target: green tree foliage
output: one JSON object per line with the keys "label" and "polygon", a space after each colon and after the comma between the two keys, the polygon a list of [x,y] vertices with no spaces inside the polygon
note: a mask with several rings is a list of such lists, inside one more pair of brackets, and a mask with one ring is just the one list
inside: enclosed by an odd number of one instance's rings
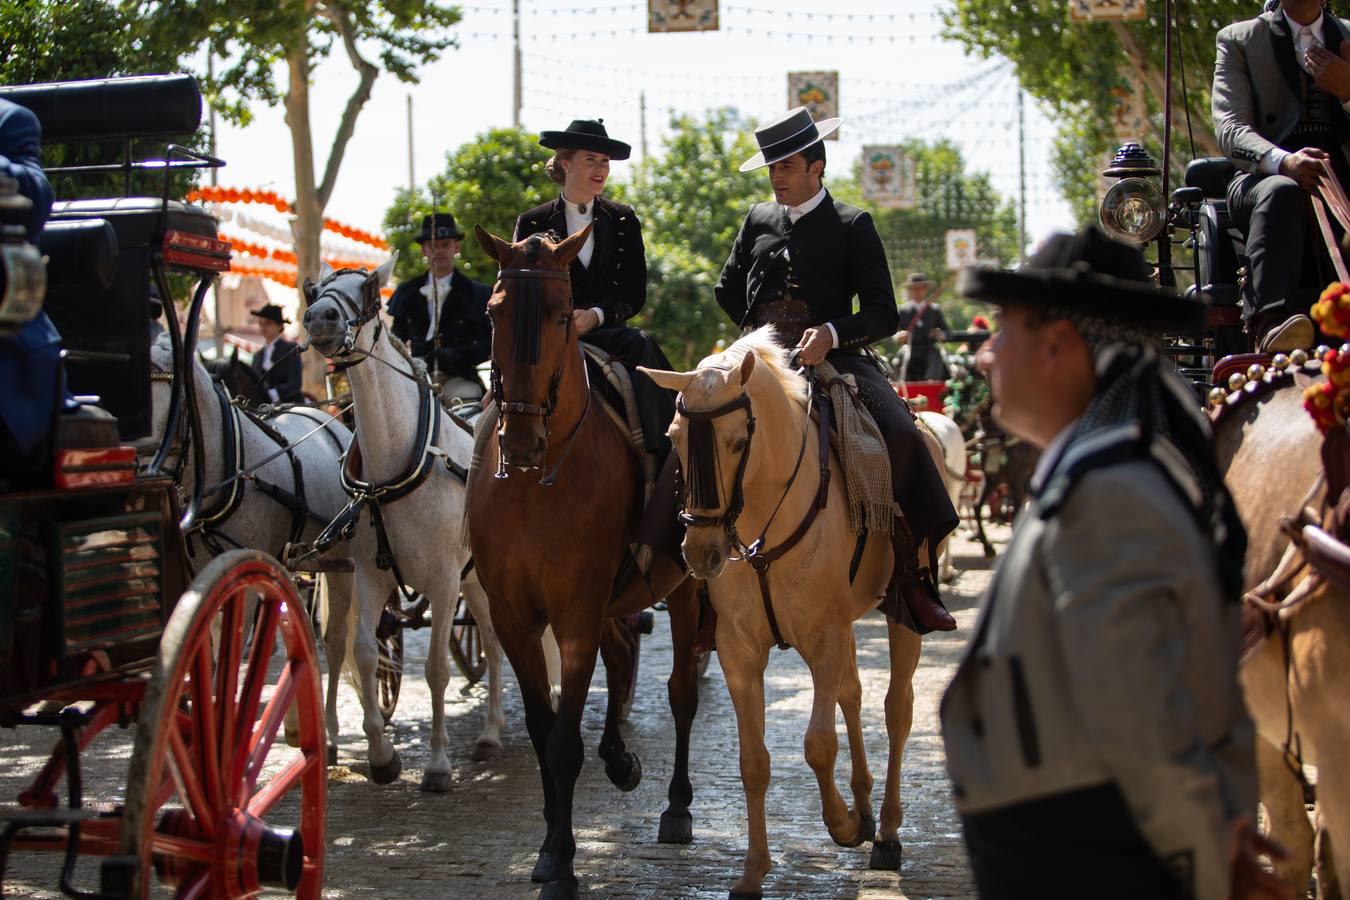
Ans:
{"label": "green tree foliage", "polygon": [[[1046,104],[1062,128],[1054,157],[1058,183],[1082,220],[1094,219],[1099,187],[1097,177],[1119,142],[1112,126],[1116,92],[1128,81],[1143,87],[1151,113],[1149,133],[1140,136],[1155,159],[1162,156],[1162,113],[1164,87],[1162,3],[1149,3],[1149,18],[1138,22],[1069,23],[1066,4],[1058,0],[955,0],[947,16],[947,35],[985,58],[1000,55],[1013,60],[1023,88]],[[1227,24],[1259,14],[1261,5],[1253,0],[1178,0],[1175,7],[1179,27],[1174,31],[1173,138],[1173,171],[1178,174],[1190,156],[1186,122],[1188,111],[1197,156],[1218,155],[1209,111],[1217,32]]]}
{"label": "green tree foliage", "polygon": [[497,266],[483,253],[472,233],[476,224],[509,241],[518,215],[556,196],[559,188],[546,175],[544,166],[552,152],[538,145],[536,135],[514,128],[496,128],[482,134],[447,155],[445,170],[431,178],[427,186],[413,191],[401,190],[384,217],[384,232],[391,245],[401,253],[395,274],[404,279],[426,269],[416,241],[422,217],[435,207],[453,214],[459,227],[466,235],[457,266],[471,278],[491,282]]}

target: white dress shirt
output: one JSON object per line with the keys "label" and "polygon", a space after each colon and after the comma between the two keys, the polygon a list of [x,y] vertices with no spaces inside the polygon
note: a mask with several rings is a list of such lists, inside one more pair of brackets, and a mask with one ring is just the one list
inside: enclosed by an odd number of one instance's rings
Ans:
{"label": "white dress shirt", "polygon": [[[818,193],[808,200],[798,206],[783,206],[791,223],[795,224],[801,217],[811,212],[823,202],[827,195],[826,189],[822,186]],[[826,322],[825,325],[828,329],[832,337],[832,348],[839,348],[839,339],[836,330],[832,323]],[[788,258],[786,249],[783,257]]]}
{"label": "white dress shirt", "polygon": [[[1320,11],[1316,20],[1308,25],[1302,25],[1288,18],[1284,10],[1280,9],[1274,18],[1282,19],[1293,35],[1297,63],[1306,71],[1305,55],[1311,47],[1325,48],[1323,36],[1323,24],[1324,16]],[[1265,153],[1258,163],[1258,171],[1269,175],[1278,174],[1281,162],[1289,153],[1281,148],[1275,147]],[[1341,105],[1350,113],[1350,100]]]}
{"label": "white dress shirt", "polygon": [[[261,353],[260,360],[260,371],[265,374],[272,368],[272,356],[276,337],[273,340],[266,343]],[[270,400],[274,403],[280,402],[279,393],[275,387],[267,388],[267,393]]]}
{"label": "white dress shirt", "polygon": [[[574,234],[583,229],[594,221],[594,199],[586,205],[583,213],[581,205],[572,202],[563,194],[567,231],[568,235]],[[594,252],[595,236],[592,231],[576,258],[580,261],[583,266],[588,268]],[[595,313],[599,320],[598,325],[603,325],[605,316],[602,307],[592,307],[591,311]]]}
{"label": "white dress shirt", "polygon": [[433,292],[432,282],[430,278],[420,289],[421,293],[426,297],[429,320],[428,330],[425,338],[428,342],[433,340],[438,329],[439,317],[441,309],[449,292],[454,272],[452,271],[443,278],[435,278],[435,291]]}

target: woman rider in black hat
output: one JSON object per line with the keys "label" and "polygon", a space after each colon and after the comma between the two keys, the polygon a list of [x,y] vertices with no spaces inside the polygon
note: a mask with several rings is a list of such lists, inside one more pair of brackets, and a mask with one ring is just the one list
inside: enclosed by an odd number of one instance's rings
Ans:
{"label": "woman rider in black hat", "polygon": [[561,186],[560,197],[519,215],[512,240],[519,241],[534,234],[550,232],[557,240],[593,224],[593,231],[570,268],[575,323],[582,340],[622,361],[630,372],[647,450],[663,462],[670,446],[666,431],[674,416],[674,396],[635,370],[638,365],[669,370],[669,362],[653,338],[644,331],[624,324],[641,310],[646,301],[646,265],[641,226],[632,208],[601,196],[608,180],[610,161],[629,159],[631,147],[608,136],[601,120],[575,120],[563,131],[542,131],[540,144],[555,151],[546,168],[550,178]]}

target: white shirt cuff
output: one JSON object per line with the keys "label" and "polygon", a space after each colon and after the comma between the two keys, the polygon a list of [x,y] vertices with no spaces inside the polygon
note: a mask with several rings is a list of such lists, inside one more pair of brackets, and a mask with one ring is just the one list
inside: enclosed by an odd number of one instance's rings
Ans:
{"label": "white shirt cuff", "polygon": [[270,399],[274,404],[280,402],[279,394],[277,389],[273,388],[268,388],[268,395]]}
{"label": "white shirt cuff", "polygon": [[1288,152],[1278,147],[1273,147],[1265,153],[1258,162],[1258,169],[1261,173],[1269,175],[1279,174],[1280,166],[1284,158],[1289,155]]}
{"label": "white shirt cuff", "polygon": [[832,338],[832,348],[837,349],[840,345],[839,338],[835,327],[831,322],[825,323],[831,334]]}
{"label": "white shirt cuff", "polygon": [[599,307],[592,307],[591,311],[595,313],[599,320],[596,327],[603,326],[605,319],[605,314],[603,309]]}

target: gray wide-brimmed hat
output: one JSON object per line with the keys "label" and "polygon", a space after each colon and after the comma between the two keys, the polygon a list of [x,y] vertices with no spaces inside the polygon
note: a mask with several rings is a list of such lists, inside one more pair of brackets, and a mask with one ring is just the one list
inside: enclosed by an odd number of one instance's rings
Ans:
{"label": "gray wide-brimmed hat", "polygon": [[806,107],[796,107],[756,131],[755,136],[760,152],[741,165],[739,171],[748,172],[770,165],[792,156],[819,142],[840,127],[842,119],[837,117],[815,122]]}
{"label": "gray wide-brimmed hat", "polygon": [[966,267],[959,272],[956,287],[961,296],[998,305],[1013,305],[1035,307],[1059,313],[1077,313],[1161,331],[1188,331],[1204,325],[1207,303],[1201,299],[1183,296],[1154,284],[1153,271],[1138,248],[1109,238],[1098,226],[1089,224],[1077,233],[1055,233],[1016,271],[992,268]]}

